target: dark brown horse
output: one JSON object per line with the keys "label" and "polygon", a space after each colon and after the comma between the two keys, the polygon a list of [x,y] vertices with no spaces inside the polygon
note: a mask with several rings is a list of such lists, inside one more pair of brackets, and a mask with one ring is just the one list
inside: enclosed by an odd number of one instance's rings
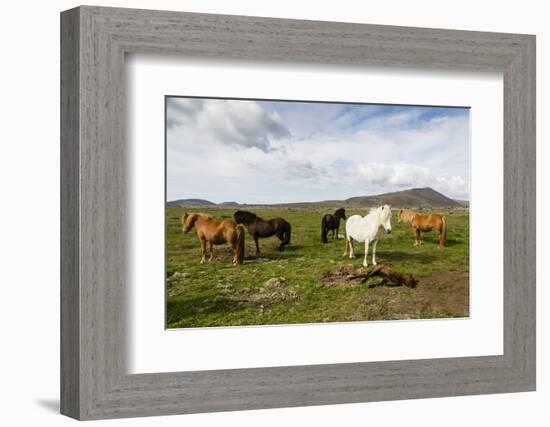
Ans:
{"label": "dark brown horse", "polygon": [[328,243],[327,236],[329,231],[332,231],[332,238],[336,237],[338,240],[338,234],[339,230],[340,220],[346,220],[345,209],[343,208],[339,208],[332,214],[327,214],[323,216],[321,224],[321,243]]}
{"label": "dark brown horse", "polygon": [[256,253],[259,254],[260,250],[258,240],[260,238],[269,237],[275,235],[282,241],[278,249],[283,252],[285,245],[290,244],[291,232],[291,225],[285,220],[281,218],[276,218],[265,220],[253,213],[252,212],[239,210],[234,213],[233,218],[239,224],[243,224],[248,230],[255,242],[256,246]]}

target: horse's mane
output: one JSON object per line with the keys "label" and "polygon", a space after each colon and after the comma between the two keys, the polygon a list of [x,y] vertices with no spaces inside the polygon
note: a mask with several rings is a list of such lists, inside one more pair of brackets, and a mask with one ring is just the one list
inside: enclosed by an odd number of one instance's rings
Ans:
{"label": "horse's mane", "polygon": [[260,218],[255,214],[254,213],[247,211],[239,210],[235,212],[233,216],[236,222],[238,223],[247,225],[255,221]]}
{"label": "horse's mane", "polygon": [[339,214],[340,212],[340,214],[344,214],[345,213],[345,209],[343,208],[337,208],[339,209],[335,210],[334,215],[335,216]]}
{"label": "horse's mane", "polygon": [[383,205],[373,208],[371,208],[367,216],[376,215],[374,214],[379,214],[385,206],[388,206],[389,208],[389,205]]}
{"label": "horse's mane", "polygon": [[369,211],[368,216],[376,214],[380,212],[383,206],[379,206],[377,207],[371,208]]}
{"label": "horse's mane", "polygon": [[195,215],[205,217],[209,219],[211,219],[214,217],[210,214],[201,212],[192,212],[187,214],[190,216]]}
{"label": "horse's mane", "polygon": [[181,220],[182,224],[184,223],[184,219],[185,217],[185,222],[189,221],[186,219],[194,217],[195,215],[195,218],[199,217],[203,217],[207,219],[213,219],[213,216],[210,214],[205,213],[201,212],[186,212],[183,216],[182,214]]}

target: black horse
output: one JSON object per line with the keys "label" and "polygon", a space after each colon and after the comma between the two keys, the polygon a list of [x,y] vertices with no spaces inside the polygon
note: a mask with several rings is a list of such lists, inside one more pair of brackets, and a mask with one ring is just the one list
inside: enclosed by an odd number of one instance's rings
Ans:
{"label": "black horse", "polygon": [[341,219],[346,220],[345,209],[343,208],[339,208],[332,214],[327,214],[323,216],[321,226],[321,243],[328,243],[327,236],[329,231],[332,231],[332,237],[334,240],[335,234],[338,240],[338,234],[340,222]]}
{"label": "black horse", "polygon": [[260,252],[258,239],[275,235],[282,241],[278,249],[283,252],[285,245],[290,244],[291,232],[291,225],[285,220],[279,217],[267,220],[262,219],[252,212],[239,210],[234,213],[233,217],[236,223],[244,225],[252,236],[255,242],[257,256]]}

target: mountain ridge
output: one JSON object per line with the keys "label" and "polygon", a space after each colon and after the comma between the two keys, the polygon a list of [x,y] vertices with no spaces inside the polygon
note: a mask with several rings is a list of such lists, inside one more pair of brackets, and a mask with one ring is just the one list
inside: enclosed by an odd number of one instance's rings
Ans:
{"label": "mountain ridge", "polygon": [[315,202],[300,202],[265,204],[241,204],[237,202],[223,202],[218,204],[204,199],[180,199],[167,202],[167,206],[217,206],[221,207],[252,206],[275,207],[321,207],[343,205],[344,207],[357,208],[368,208],[378,206],[383,204],[387,204],[395,208],[452,208],[465,207],[465,201],[459,201],[448,197],[430,187],[422,187],[367,196],[358,196],[352,197],[342,200],[327,200]]}

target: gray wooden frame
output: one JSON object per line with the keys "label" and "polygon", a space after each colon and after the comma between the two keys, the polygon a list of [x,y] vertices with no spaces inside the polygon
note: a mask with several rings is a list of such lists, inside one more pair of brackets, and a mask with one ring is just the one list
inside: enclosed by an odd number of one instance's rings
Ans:
{"label": "gray wooden frame", "polygon": [[[524,391],[535,390],[535,36],[526,35],[476,32],[157,11],[90,7],[84,6],[61,13],[61,412],[78,420],[220,411]],[[412,66],[454,70],[490,70],[504,73],[504,355],[493,356],[206,371],[127,375],[125,368],[125,284],[126,272],[124,99],[124,55],[129,52],[174,54],[195,57],[250,59],[359,66],[363,65]]]}

